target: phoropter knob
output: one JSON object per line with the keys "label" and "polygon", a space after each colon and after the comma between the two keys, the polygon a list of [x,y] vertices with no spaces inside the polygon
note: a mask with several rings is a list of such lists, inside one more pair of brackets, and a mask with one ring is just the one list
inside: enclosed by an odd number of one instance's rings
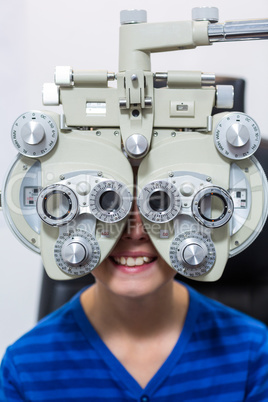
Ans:
{"label": "phoropter knob", "polygon": [[54,251],[54,256],[56,263],[61,270],[67,274],[73,276],[82,276],[90,272],[98,265],[100,258],[100,248],[98,242],[94,236],[94,235],[82,229],[79,228],[74,231],[67,232],[65,231],[61,234],[59,236],[55,244]]}
{"label": "phoropter knob", "polygon": [[195,21],[208,21],[212,23],[215,23],[219,21],[219,12],[218,8],[214,7],[196,7],[192,9],[192,19]]}
{"label": "phoropter knob", "polygon": [[182,252],[182,257],[185,263],[190,266],[196,267],[203,263],[207,253],[207,249],[205,250],[202,246],[202,245],[196,243],[192,243],[187,245],[186,245],[183,251]]}
{"label": "phoropter knob", "polygon": [[227,130],[226,137],[229,144],[235,147],[243,147],[248,141],[250,137],[250,134],[248,128],[244,125],[239,123],[235,123]]}
{"label": "phoropter knob", "polygon": [[122,10],[120,13],[120,21],[121,25],[132,24],[142,23],[146,23],[147,21],[147,14],[146,10],[138,10],[135,9],[131,10]]}
{"label": "phoropter knob", "polygon": [[21,132],[21,136],[24,142],[30,145],[35,145],[40,143],[43,139],[45,135],[45,132],[43,127],[40,123],[33,121],[29,121],[23,126],[22,127]]}
{"label": "phoropter knob", "polygon": [[54,120],[48,115],[42,112],[36,111],[30,111],[19,116],[13,125],[11,133],[13,143],[17,150],[23,155],[29,157],[40,157],[49,153],[54,147],[56,145],[58,133],[57,126]]}
{"label": "phoropter knob", "polygon": [[214,142],[217,149],[222,155],[232,160],[241,160],[250,157],[258,148],[260,144],[261,138],[260,130],[256,122],[251,117],[244,113],[232,112],[225,115],[219,122],[214,131]]}
{"label": "phoropter knob", "polygon": [[216,253],[214,245],[209,235],[208,235],[193,231],[185,231],[187,232],[182,232],[175,237],[171,244],[170,251],[170,259],[172,267],[179,273],[187,277],[196,277],[204,275],[210,271],[214,264],[216,259]]}
{"label": "phoropter knob", "polygon": [[75,237],[66,241],[63,246],[61,251],[63,260],[67,265],[70,265],[74,267],[84,264],[89,260],[91,253],[92,255],[92,250],[88,242],[87,244],[84,239],[80,237]]}

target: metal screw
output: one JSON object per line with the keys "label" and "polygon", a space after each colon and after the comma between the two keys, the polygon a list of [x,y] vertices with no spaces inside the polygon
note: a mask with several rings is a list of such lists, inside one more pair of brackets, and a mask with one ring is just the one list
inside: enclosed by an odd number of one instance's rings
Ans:
{"label": "metal screw", "polygon": [[119,135],[119,131],[114,131],[114,135],[117,136]]}
{"label": "metal screw", "polygon": [[34,238],[32,238],[31,241],[34,245],[36,243],[36,239]]}
{"label": "metal screw", "polygon": [[132,81],[136,81],[138,78],[138,76],[136,74],[132,74],[131,79]]}
{"label": "metal screw", "polygon": [[103,174],[100,170],[98,173],[98,176],[102,176]]}
{"label": "metal screw", "polygon": [[206,180],[207,182],[211,182],[212,180],[212,178],[211,177],[207,177]]}
{"label": "metal screw", "polygon": [[23,170],[27,170],[28,168],[28,166],[27,165],[23,165]]}
{"label": "metal screw", "polygon": [[235,241],[235,245],[238,246],[239,245],[239,241]]}
{"label": "metal screw", "polygon": [[173,172],[169,172],[169,177],[173,177],[174,175],[174,173]]}
{"label": "metal screw", "polygon": [[64,180],[65,178],[65,176],[63,175],[61,175],[59,176],[60,180]]}
{"label": "metal screw", "polygon": [[172,137],[176,137],[176,132],[172,132],[171,135]]}
{"label": "metal screw", "polygon": [[157,137],[158,136],[158,132],[154,131],[153,134],[154,137]]}
{"label": "metal screw", "polygon": [[246,174],[247,173],[249,172],[249,168],[247,166],[245,169]]}
{"label": "metal screw", "polygon": [[96,135],[99,136],[101,135],[101,131],[96,131]]}

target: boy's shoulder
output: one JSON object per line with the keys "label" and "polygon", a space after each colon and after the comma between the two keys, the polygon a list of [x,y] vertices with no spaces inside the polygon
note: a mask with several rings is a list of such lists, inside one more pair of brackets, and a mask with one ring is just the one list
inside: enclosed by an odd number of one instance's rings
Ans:
{"label": "boy's shoulder", "polygon": [[257,333],[267,334],[268,332],[267,326],[262,322],[240,311],[221,303],[198,292],[192,288],[189,287],[190,297],[194,299],[198,305],[198,324],[205,328],[211,328],[225,331],[229,330],[233,334],[245,333],[246,332],[253,335]]}
{"label": "boy's shoulder", "polygon": [[29,349],[29,353],[34,347],[34,345],[48,344],[52,345],[53,343],[61,341],[64,336],[65,340],[67,338],[77,337],[77,332],[79,332],[79,328],[74,317],[73,310],[76,299],[78,296],[77,294],[74,298],[61,307],[55,311],[51,313],[42,319],[30,330],[23,335],[7,349],[11,352],[18,351],[22,348],[25,352],[25,348]]}

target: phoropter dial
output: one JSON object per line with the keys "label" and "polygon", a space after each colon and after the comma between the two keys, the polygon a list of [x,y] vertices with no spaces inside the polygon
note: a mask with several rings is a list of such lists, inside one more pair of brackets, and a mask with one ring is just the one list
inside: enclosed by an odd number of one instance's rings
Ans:
{"label": "phoropter dial", "polygon": [[159,180],[151,182],[144,187],[141,191],[137,201],[139,209],[142,215],[147,219],[152,222],[157,223],[162,223],[170,221],[176,217],[181,209],[181,205],[180,194],[176,187],[172,184],[167,181],[163,180]]}
{"label": "phoropter dial", "polygon": [[113,180],[104,180],[97,184],[92,190],[90,194],[90,204],[91,212],[95,217],[97,219],[103,222],[110,223],[118,222],[125,218],[128,214],[131,208],[132,204],[132,196],[130,192],[124,184],[120,182]]}
{"label": "phoropter dial", "polygon": [[216,253],[214,245],[211,239],[208,235],[197,232],[186,231],[188,232],[183,232],[174,238],[170,248],[170,258],[172,267],[179,273],[187,277],[197,277],[206,274],[214,265],[216,257]]}
{"label": "phoropter dial", "polygon": [[211,228],[216,228],[220,227],[224,225],[231,219],[233,212],[234,208],[233,201],[229,193],[222,188],[217,186],[213,186],[209,187],[206,187],[197,192],[193,199],[192,204],[192,213],[195,219],[201,224],[206,227]]}
{"label": "phoropter dial", "polygon": [[43,156],[50,152],[54,147],[56,145],[58,133],[56,124],[51,117],[38,111],[30,111],[19,116],[13,125],[11,133],[13,143],[17,150],[23,155],[34,158]]}
{"label": "phoropter dial", "polygon": [[261,138],[260,130],[256,122],[246,114],[242,113],[233,112],[224,116],[217,126],[214,132],[214,142],[217,149],[224,156],[232,160],[241,160],[249,157],[257,150],[260,144]]}
{"label": "phoropter dial", "polygon": [[47,187],[41,191],[37,199],[36,206],[38,215],[43,221],[49,225],[54,226],[61,226],[66,224],[72,221],[76,216],[79,210],[79,206],[77,197],[75,193],[68,187],[64,185],[59,184],[55,184]]}
{"label": "phoropter dial", "polygon": [[66,273],[73,276],[79,276],[84,275],[92,271],[98,264],[100,257],[100,248],[98,242],[92,234],[82,229],[77,229],[75,231],[64,233],[58,238],[54,248],[54,258],[59,268]]}

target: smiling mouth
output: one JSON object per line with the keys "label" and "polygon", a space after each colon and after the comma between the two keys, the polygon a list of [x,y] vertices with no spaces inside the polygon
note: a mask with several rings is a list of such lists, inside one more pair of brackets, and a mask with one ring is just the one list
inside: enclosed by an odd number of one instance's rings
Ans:
{"label": "smiling mouth", "polygon": [[135,258],[131,257],[112,257],[112,259],[117,265],[121,265],[129,267],[141,266],[145,264],[148,264],[156,260],[156,257],[155,257],[140,256]]}

